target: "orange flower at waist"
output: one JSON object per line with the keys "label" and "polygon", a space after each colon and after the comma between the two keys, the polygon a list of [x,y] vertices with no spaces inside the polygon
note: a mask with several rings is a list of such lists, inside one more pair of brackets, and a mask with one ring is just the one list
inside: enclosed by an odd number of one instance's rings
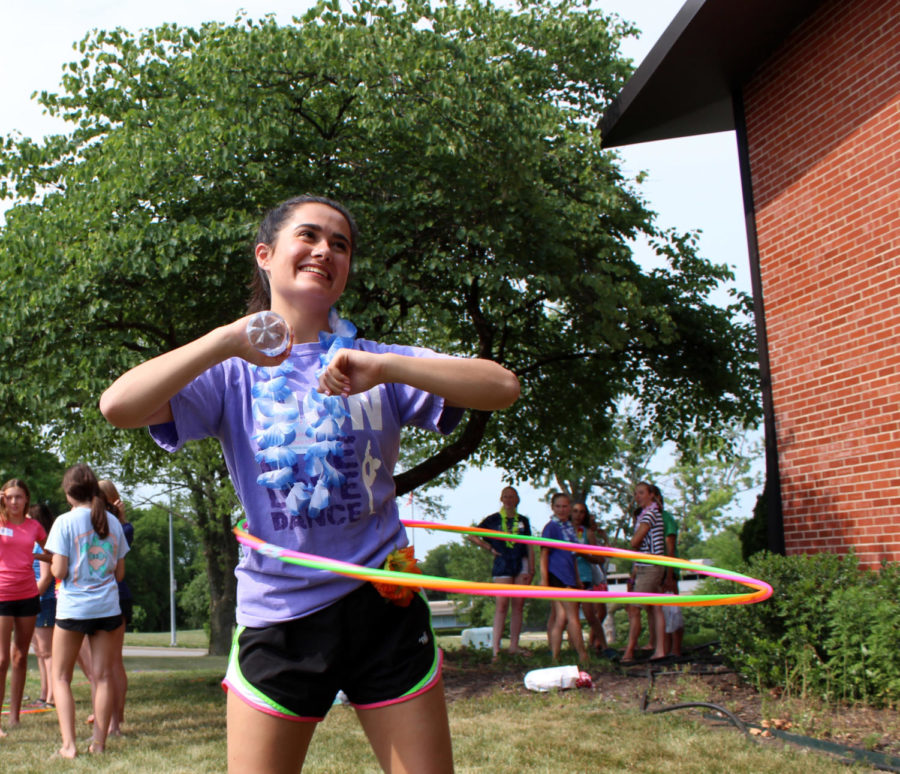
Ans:
{"label": "orange flower at waist", "polygon": [[[394,550],[389,554],[383,566],[385,570],[422,574],[414,555],[414,549],[412,545]],[[402,607],[408,606],[416,593],[421,592],[420,588],[401,586],[388,583],[378,583],[371,583],[381,596]]]}

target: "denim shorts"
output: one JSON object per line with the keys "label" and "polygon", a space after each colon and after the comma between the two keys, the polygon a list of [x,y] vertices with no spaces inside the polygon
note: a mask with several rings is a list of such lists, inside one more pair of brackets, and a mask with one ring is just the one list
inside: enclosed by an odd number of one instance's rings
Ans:
{"label": "denim shorts", "polygon": [[53,627],[55,623],[57,601],[54,595],[40,600],[40,612],[37,617],[36,622],[36,628],[46,628]]}
{"label": "denim shorts", "polygon": [[519,555],[501,554],[494,558],[492,573],[492,578],[514,578],[527,571],[527,560]]}

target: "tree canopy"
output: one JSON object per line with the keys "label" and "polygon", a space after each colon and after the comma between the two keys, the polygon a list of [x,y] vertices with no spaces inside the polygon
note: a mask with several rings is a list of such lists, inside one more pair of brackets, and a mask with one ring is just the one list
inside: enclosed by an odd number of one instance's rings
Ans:
{"label": "tree canopy", "polygon": [[[77,45],[79,58],[65,67],[60,92],[38,96],[46,111],[69,121],[72,132],[39,140],[7,136],[0,154],[1,193],[13,198],[0,243],[0,275],[7,302],[0,328],[0,354],[9,374],[0,387],[0,406],[45,428],[68,455],[119,460],[132,473],[158,468],[162,459],[143,434],[111,432],[96,411],[98,396],[114,377],[137,362],[180,345],[241,314],[251,269],[250,246],[262,210],[304,191],[333,196],[354,211],[363,233],[341,310],[369,338],[425,345],[450,353],[491,358],[513,369],[524,387],[517,406],[497,416],[472,411],[450,441],[426,441],[430,454],[397,478],[400,493],[427,482],[461,460],[492,461],[520,478],[577,468],[581,447],[608,445],[617,405],[626,395],[641,401],[664,437],[674,437],[736,417],[750,421],[757,413],[754,339],[743,296],[727,309],[710,303],[709,294],[730,277],[727,269],[698,256],[694,235],[659,231],[638,192],[600,142],[597,120],[630,72],[617,47],[629,27],[582,2],[527,0],[512,10],[473,0],[436,5],[362,0],[343,12],[337,2],[322,3],[288,26],[240,17],[231,25],[208,23],[196,29],[167,25],[146,32],[94,31]],[[636,262],[628,241],[640,235],[649,238],[664,266],[647,271]],[[199,466],[213,475],[203,454]]]}
{"label": "tree canopy", "polygon": [[47,505],[55,516],[69,509],[61,484],[64,471],[64,467],[58,458],[46,448],[46,441],[38,428],[29,427],[27,423],[10,423],[0,429],[0,484],[14,478],[24,480],[30,491],[32,505],[43,503]]}

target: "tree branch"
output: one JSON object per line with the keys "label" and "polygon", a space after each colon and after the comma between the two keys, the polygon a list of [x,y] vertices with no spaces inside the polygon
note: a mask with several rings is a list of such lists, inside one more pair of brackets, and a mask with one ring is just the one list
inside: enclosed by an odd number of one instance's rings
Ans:
{"label": "tree branch", "polygon": [[455,441],[442,449],[437,453],[409,470],[394,476],[396,495],[401,496],[413,490],[445,472],[458,463],[468,458],[478,447],[483,437],[492,412],[470,411],[468,420],[461,436]]}

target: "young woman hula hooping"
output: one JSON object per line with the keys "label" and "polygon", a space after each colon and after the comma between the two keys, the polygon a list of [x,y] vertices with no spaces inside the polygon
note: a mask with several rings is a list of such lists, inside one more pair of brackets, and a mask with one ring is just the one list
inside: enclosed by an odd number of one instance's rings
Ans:
{"label": "young woman hula hooping", "polygon": [[[494,361],[443,356],[426,349],[382,344],[355,338],[355,328],[332,311],[345,287],[356,242],[356,223],[342,206],[325,198],[304,196],[287,201],[266,215],[256,239],[253,314],[268,308],[282,316],[293,334],[285,352],[271,357],[254,348],[247,334],[249,316],[214,330],[195,341],[138,366],[121,376],[101,397],[101,411],[120,428],[151,426],[151,434],[162,447],[175,452],[187,441],[211,436],[219,439],[251,532],[268,542],[296,550],[376,568],[408,543],[396,506],[392,472],[397,459],[401,426],[413,425],[446,434],[458,423],[464,408],[492,411],[510,406],[520,394],[517,378]],[[229,772],[296,772],[304,760],[314,731],[340,688],[352,703],[382,768],[389,771],[451,772],[451,743],[440,674],[440,653],[435,644],[425,600],[417,594],[404,606],[381,596],[370,582],[282,562],[256,550],[244,553],[238,567],[238,624],[226,677]]]}

